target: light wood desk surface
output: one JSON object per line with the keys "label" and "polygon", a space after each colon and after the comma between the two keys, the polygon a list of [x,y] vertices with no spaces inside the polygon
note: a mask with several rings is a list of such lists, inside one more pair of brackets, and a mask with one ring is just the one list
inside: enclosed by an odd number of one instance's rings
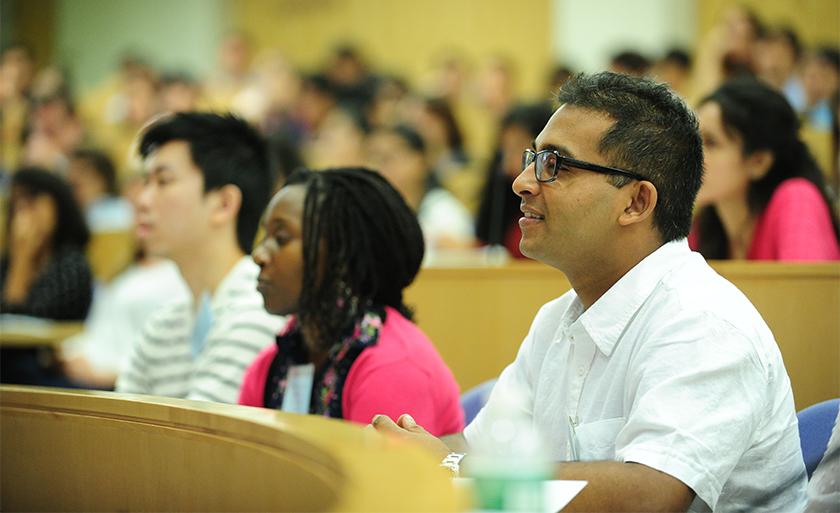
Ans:
{"label": "light wood desk surface", "polygon": [[53,322],[45,321],[39,326],[22,329],[0,322],[0,347],[7,348],[14,347],[18,348],[31,347],[49,347],[58,348],[64,340],[83,331],[85,323],[79,322]]}
{"label": "light wood desk surface", "polygon": [[[406,302],[415,308],[417,322],[433,341],[464,391],[496,375],[512,361],[540,306],[570,290],[570,284],[562,273],[545,265],[529,261],[517,261],[498,267],[425,268],[406,293]],[[840,263],[798,264],[720,261],[711,264],[719,273],[732,282],[752,301],[775,335],[791,377],[797,409],[840,395]]]}
{"label": "light wood desk surface", "polygon": [[0,385],[0,455],[2,466],[2,507],[6,511],[456,511],[461,504],[449,479],[433,458],[419,449],[365,431],[362,427],[320,417],[296,415],[249,407],[135,395]]}

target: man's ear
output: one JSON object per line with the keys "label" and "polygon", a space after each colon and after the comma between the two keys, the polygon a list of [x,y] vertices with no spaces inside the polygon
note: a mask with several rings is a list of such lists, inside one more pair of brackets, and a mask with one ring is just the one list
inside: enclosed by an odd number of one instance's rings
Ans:
{"label": "man's ear", "polygon": [[214,191],[216,199],[212,214],[212,219],[221,224],[230,220],[235,222],[242,203],[242,194],[240,189],[236,185],[228,184]]}
{"label": "man's ear", "polygon": [[645,221],[652,216],[658,200],[658,194],[656,188],[651,182],[645,181],[638,181],[628,186],[629,196],[625,197],[624,209],[619,216],[618,221],[621,226],[627,226]]}
{"label": "man's ear", "polygon": [[746,166],[750,180],[755,181],[762,179],[771,168],[774,162],[774,154],[769,150],[762,150],[754,152],[745,158]]}

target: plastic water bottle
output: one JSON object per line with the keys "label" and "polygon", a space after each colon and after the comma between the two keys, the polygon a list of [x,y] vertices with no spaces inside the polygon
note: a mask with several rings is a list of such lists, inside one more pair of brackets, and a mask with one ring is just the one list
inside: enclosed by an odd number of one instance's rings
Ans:
{"label": "plastic water bottle", "polygon": [[522,401],[527,400],[522,391],[508,388],[494,391],[494,400],[485,407],[492,408],[488,413],[493,420],[489,427],[489,436],[484,437],[473,446],[464,461],[465,469],[475,480],[474,484],[479,508],[483,510],[527,512],[544,512],[544,481],[552,477],[553,467],[543,437],[536,429],[531,418],[520,411]]}

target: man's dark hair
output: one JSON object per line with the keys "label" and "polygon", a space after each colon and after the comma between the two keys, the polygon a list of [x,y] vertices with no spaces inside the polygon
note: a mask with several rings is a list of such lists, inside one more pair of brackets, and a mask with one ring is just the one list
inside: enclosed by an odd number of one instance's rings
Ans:
{"label": "man's dark hair", "polygon": [[672,48],[667,51],[661,60],[664,62],[668,62],[678,66],[685,70],[690,70],[692,63],[691,55],[686,50],[679,48]]}
{"label": "man's dark hair", "polygon": [[319,327],[320,342],[327,348],[337,341],[345,330],[362,316],[367,308],[393,307],[411,320],[411,312],[403,302],[403,291],[414,279],[419,270],[425,250],[422,231],[414,213],[397,191],[379,173],[363,168],[337,168],[320,171],[298,170],[289,177],[286,186],[301,184],[306,188],[302,221],[303,243],[303,284],[299,304],[299,316],[304,323],[313,323]]}
{"label": "man's dark hair", "polygon": [[112,161],[104,152],[93,149],[80,149],[73,152],[72,158],[84,161],[98,175],[105,185],[106,194],[110,196],[115,196],[119,195],[116,170]]}
{"label": "man's dark hair", "polygon": [[763,37],[770,39],[775,39],[782,40],[789,46],[793,53],[795,61],[798,61],[802,55],[803,50],[801,42],[795,30],[789,26],[784,26],[771,31]]}
{"label": "man's dark hair", "polygon": [[[653,217],[654,225],[659,230],[663,243],[687,237],[691,226],[693,205],[702,180],[703,168],[703,149],[696,117],[681,99],[670,91],[667,86],[650,80],[606,72],[589,75],[579,74],[563,86],[558,94],[557,102],[604,113],[616,121],[605,133],[598,146],[611,165],[629,170],[648,178],[657,190],[658,198]],[[620,176],[610,176],[609,180],[617,187],[622,187],[633,179]]]}
{"label": "man's dark hair", "polygon": [[421,135],[413,128],[405,124],[399,124],[391,129],[382,129],[386,132],[392,133],[398,137],[413,151],[417,153],[424,153],[426,150],[426,145]]}
{"label": "man's dark hair", "polygon": [[197,87],[198,83],[192,75],[184,71],[176,70],[178,71],[165,72],[160,79],[160,84],[162,87],[166,87],[174,85],[182,85],[190,87]]}
{"label": "man's dark hair", "polygon": [[840,50],[836,47],[828,45],[824,45],[819,47],[815,50],[815,54],[818,59],[827,65],[831,66],[837,73],[840,73]]}
{"label": "man's dark hair", "polygon": [[238,213],[236,230],[238,245],[243,252],[250,253],[262,213],[270,198],[272,186],[268,155],[265,142],[255,129],[239,118],[229,114],[223,115],[210,113],[188,112],[166,117],[152,124],[143,134],[139,149],[140,155],[144,158],[161,146],[173,141],[183,141],[188,143],[193,161],[203,174],[205,192],[217,189],[229,184],[239,187],[242,197],[241,205]]}
{"label": "man's dark hair", "polygon": [[303,77],[302,84],[303,88],[314,91],[321,95],[334,99],[336,98],[336,87],[326,75],[322,73],[315,73]]}
{"label": "man's dark hair", "polygon": [[649,71],[651,63],[649,59],[640,53],[632,50],[624,50],[614,55],[611,60],[612,64],[625,69],[637,76],[643,76]]}

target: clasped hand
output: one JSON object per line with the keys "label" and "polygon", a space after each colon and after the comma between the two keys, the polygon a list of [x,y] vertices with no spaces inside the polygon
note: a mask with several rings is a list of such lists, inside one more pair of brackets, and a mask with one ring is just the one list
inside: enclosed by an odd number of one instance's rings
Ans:
{"label": "clasped hand", "polygon": [[409,414],[404,414],[399,417],[396,423],[386,415],[378,414],[373,417],[367,429],[413,443],[422,447],[434,455],[441,460],[450,452],[450,448],[441,440],[430,434],[421,426],[417,424]]}

